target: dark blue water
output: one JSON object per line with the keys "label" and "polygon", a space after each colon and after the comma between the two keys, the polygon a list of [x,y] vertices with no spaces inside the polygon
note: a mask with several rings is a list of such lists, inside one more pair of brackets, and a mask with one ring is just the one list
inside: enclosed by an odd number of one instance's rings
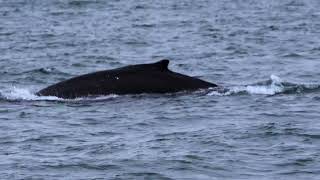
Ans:
{"label": "dark blue water", "polygon": [[[320,0],[279,0],[201,0],[197,1],[179,0],[174,1],[64,0],[0,0],[0,179],[214,179],[320,179],[320,35]],[[67,100],[54,97],[37,97],[33,93],[53,83],[81,74],[133,64],[154,62],[163,58],[169,58],[172,70],[219,84],[226,88],[221,92],[211,91],[173,94],[131,95],[122,96],[114,95],[95,98],[79,98],[75,100]]]}

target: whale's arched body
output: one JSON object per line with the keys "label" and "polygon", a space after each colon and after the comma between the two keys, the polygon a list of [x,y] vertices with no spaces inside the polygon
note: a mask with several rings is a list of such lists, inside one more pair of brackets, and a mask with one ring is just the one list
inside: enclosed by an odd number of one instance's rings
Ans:
{"label": "whale's arched body", "polygon": [[162,60],[155,63],[149,64],[145,64],[131,65],[120,68],[110,70],[100,71],[79,76],[60,82],[43,89],[36,93],[37,95],[44,96],[56,96],[62,98],[73,99],[73,98],[99,95],[118,94],[130,94],[153,93],[168,93],[186,90],[195,90],[203,88],[216,87],[217,85],[199,79],[174,72],[168,69],[169,60]]}

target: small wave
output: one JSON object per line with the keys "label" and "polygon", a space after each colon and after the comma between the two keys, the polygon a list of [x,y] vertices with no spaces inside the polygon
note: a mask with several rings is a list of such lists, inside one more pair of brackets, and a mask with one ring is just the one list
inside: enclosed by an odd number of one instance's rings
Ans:
{"label": "small wave", "polygon": [[51,68],[45,67],[47,68],[32,69],[34,70],[27,71],[23,73],[38,73],[49,74],[57,70],[55,68]]}
{"label": "small wave", "polygon": [[97,1],[93,1],[79,0],[72,0],[74,1],[70,1],[68,4],[71,6],[80,6],[78,7],[83,6],[84,6],[92,4],[97,3]]}
{"label": "small wave", "polygon": [[288,53],[290,54],[286,54],[281,57],[288,58],[299,58],[304,56],[297,53]]}
{"label": "small wave", "polygon": [[212,89],[212,91],[208,93],[208,95],[225,96],[232,95],[247,94],[270,95],[283,94],[287,94],[304,93],[313,92],[317,90],[320,90],[320,85],[314,84],[297,84],[283,81],[281,78],[275,75],[271,75],[269,80],[256,83],[251,85],[237,86],[231,87],[228,89]]}
{"label": "small wave", "polygon": [[48,74],[53,75],[51,74],[65,75],[69,76],[70,74],[60,71],[58,69],[51,67],[45,67],[43,68],[39,68],[26,71],[25,71],[19,74],[29,74],[33,75],[44,74]]}

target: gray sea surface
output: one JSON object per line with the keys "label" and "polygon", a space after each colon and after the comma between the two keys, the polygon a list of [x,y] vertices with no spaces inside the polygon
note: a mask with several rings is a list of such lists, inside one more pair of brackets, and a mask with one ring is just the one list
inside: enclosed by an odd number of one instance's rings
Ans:
{"label": "gray sea surface", "polygon": [[[284,179],[320,180],[320,0],[178,0],[170,1],[122,0],[0,0],[0,179],[148,179],[188,179],[192,180],[249,179],[255,180]],[[169,94],[113,95],[71,100],[54,97],[38,97],[33,93],[49,85],[82,74],[134,64],[155,62],[164,58],[170,59],[169,69],[218,84],[224,87],[221,91],[207,90]]]}

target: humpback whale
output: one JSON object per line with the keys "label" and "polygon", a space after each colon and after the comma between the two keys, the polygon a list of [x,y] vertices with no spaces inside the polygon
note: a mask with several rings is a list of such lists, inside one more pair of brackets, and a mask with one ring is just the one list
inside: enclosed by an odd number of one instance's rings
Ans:
{"label": "humpback whale", "polygon": [[169,60],[165,59],[163,60],[149,64],[136,64],[114,69],[95,72],[78,76],[58,83],[45,88],[37,92],[36,95],[41,96],[56,96],[61,98],[72,99],[79,97],[94,96],[100,95],[117,94],[121,95],[126,94],[156,93],[172,93],[185,90],[189,91],[212,87],[216,87],[218,85],[192,77],[174,72],[168,69]]}

